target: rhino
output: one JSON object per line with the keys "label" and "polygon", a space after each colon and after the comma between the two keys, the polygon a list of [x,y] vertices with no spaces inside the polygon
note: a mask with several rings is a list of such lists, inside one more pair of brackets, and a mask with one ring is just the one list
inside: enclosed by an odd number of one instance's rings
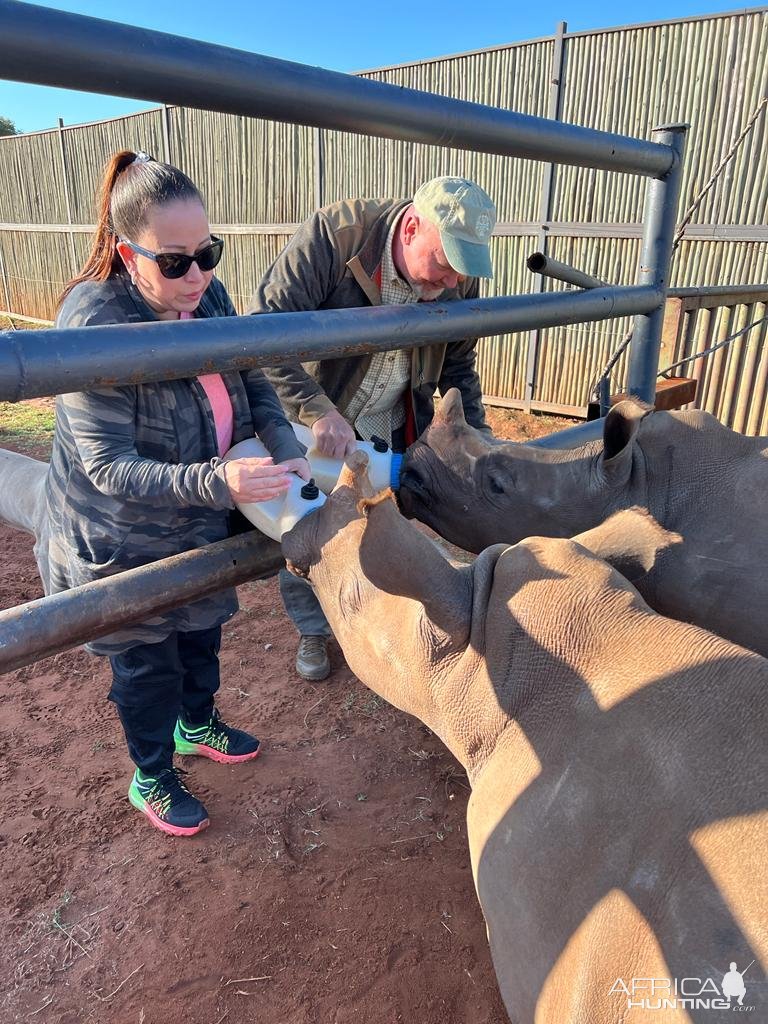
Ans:
{"label": "rhino", "polygon": [[0,449],[0,522],[37,536],[44,531],[45,503],[45,487],[48,464],[18,453]]}
{"label": "rhino", "polygon": [[[617,554],[622,570],[637,580],[652,571],[656,559],[682,542],[643,512],[627,511],[574,539],[532,537],[512,546],[498,544],[483,550],[471,565],[453,565],[424,533],[400,514],[390,494],[374,495],[367,479],[364,453],[353,454],[325,505],[299,522],[281,542],[289,569],[312,583],[349,665],[365,685],[433,730],[463,765],[471,785],[467,822],[471,863],[502,998],[514,1024],[612,1024],[647,1020],[716,1024],[726,1019],[728,1001],[719,987],[730,963],[750,969],[752,990],[768,1001],[764,969],[768,956],[765,925],[768,782],[768,661],[694,626],[652,612],[633,585],[609,562],[622,532],[634,539]],[[664,997],[667,1012],[647,1016]]]}
{"label": "rhino", "polygon": [[404,515],[421,520],[450,542],[475,553],[497,542],[511,544],[529,536],[570,537],[599,524],[617,510],[636,506],[648,510],[662,527],[680,535],[684,541],[661,556],[652,573],[637,583],[642,595],[657,612],[701,626],[764,655],[768,655],[768,631],[765,627],[768,587],[768,437],[747,437],[727,429],[707,412],[655,412],[642,402],[627,399],[613,407],[604,420],[603,438],[574,449],[553,450],[495,440],[467,425],[463,415],[460,393],[452,388],[445,396],[431,425],[405,454],[398,500]]}

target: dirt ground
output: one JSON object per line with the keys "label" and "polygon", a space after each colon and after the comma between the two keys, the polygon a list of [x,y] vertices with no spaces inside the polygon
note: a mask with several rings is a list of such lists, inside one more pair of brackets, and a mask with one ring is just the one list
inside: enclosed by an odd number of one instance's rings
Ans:
{"label": "dirt ground", "polygon": [[[425,726],[388,706],[359,683],[333,648],[333,674],[322,684],[305,683],[294,674],[295,635],[281,607],[275,579],[239,587],[242,611],[225,627],[219,705],[225,719],[262,737],[264,754],[253,763],[232,767],[187,757],[188,783],[210,810],[211,827],[193,839],[174,839],[155,831],[125,798],[132,769],[113,708],[107,702],[108,664],[78,649],[4,675],[0,689],[2,952],[0,959],[0,1021],[45,1024],[380,1024],[505,1024],[470,868],[465,825],[468,785],[462,768]],[[12,607],[41,595],[29,537],[0,527],[1,607]],[[497,435],[521,438],[558,428],[564,421],[490,411]]]}

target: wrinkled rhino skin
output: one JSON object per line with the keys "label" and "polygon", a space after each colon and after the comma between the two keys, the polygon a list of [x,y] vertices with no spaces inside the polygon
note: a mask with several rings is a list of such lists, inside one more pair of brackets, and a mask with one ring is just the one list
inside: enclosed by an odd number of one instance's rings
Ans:
{"label": "wrinkled rhino skin", "polygon": [[616,405],[605,420],[604,439],[575,449],[558,451],[490,440],[465,423],[458,390],[448,392],[432,425],[409,450],[404,461],[399,501],[404,514],[421,520],[450,541],[473,552],[497,542],[514,543],[528,536],[569,537],[598,525],[619,508],[639,507],[648,510],[664,528],[679,534],[684,542],[670,551],[637,587],[652,607],[664,615],[695,623],[768,657],[768,630],[765,625],[768,587],[768,438],[745,437],[724,427],[711,415],[699,411],[680,413],[656,412],[633,399]]}
{"label": "wrinkled rhino skin", "polygon": [[[362,455],[352,456],[325,508],[306,517],[282,541],[290,569],[310,579],[350,666],[363,683],[434,730],[466,768],[472,788],[467,814],[472,865],[501,993],[513,1024],[614,1024],[618,1021],[723,1022],[726,1012],[632,1011],[617,980],[710,977],[719,983],[732,960],[742,968],[756,958],[750,973],[764,999],[768,945],[764,925],[768,828],[767,661],[700,629],[656,615],[627,580],[583,545],[610,550],[616,539],[597,529],[575,540],[540,538],[486,549],[471,566],[454,567],[414,525],[401,518],[391,498],[370,495]],[[677,542],[644,513],[624,512],[618,516],[619,533],[637,518],[638,551],[621,553],[623,570],[642,575]]]}

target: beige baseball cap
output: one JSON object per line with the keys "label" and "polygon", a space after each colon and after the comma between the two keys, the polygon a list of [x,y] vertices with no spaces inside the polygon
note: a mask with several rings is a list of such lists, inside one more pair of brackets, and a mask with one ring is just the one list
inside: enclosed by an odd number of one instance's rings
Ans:
{"label": "beige baseball cap", "polygon": [[489,248],[489,240],[496,222],[496,211],[494,203],[483,189],[472,181],[458,177],[442,176],[430,180],[421,185],[413,197],[413,204],[416,212],[438,228],[446,258],[455,271],[465,276],[493,278],[493,271]]}

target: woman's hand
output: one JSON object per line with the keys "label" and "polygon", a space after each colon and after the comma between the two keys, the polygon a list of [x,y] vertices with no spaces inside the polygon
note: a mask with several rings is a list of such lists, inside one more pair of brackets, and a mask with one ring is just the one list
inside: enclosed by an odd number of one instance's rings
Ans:
{"label": "woman's hand", "polygon": [[309,463],[306,458],[294,458],[283,462],[278,465],[286,472],[292,472],[298,475],[302,480],[307,481],[311,478],[311,469]]}
{"label": "woman's hand", "polygon": [[[271,457],[250,457],[228,460],[224,465],[224,478],[234,502],[248,503],[268,501],[283,494],[289,487],[289,463],[275,465]],[[306,460],[298,459],[289,461],[306,464]]]}

